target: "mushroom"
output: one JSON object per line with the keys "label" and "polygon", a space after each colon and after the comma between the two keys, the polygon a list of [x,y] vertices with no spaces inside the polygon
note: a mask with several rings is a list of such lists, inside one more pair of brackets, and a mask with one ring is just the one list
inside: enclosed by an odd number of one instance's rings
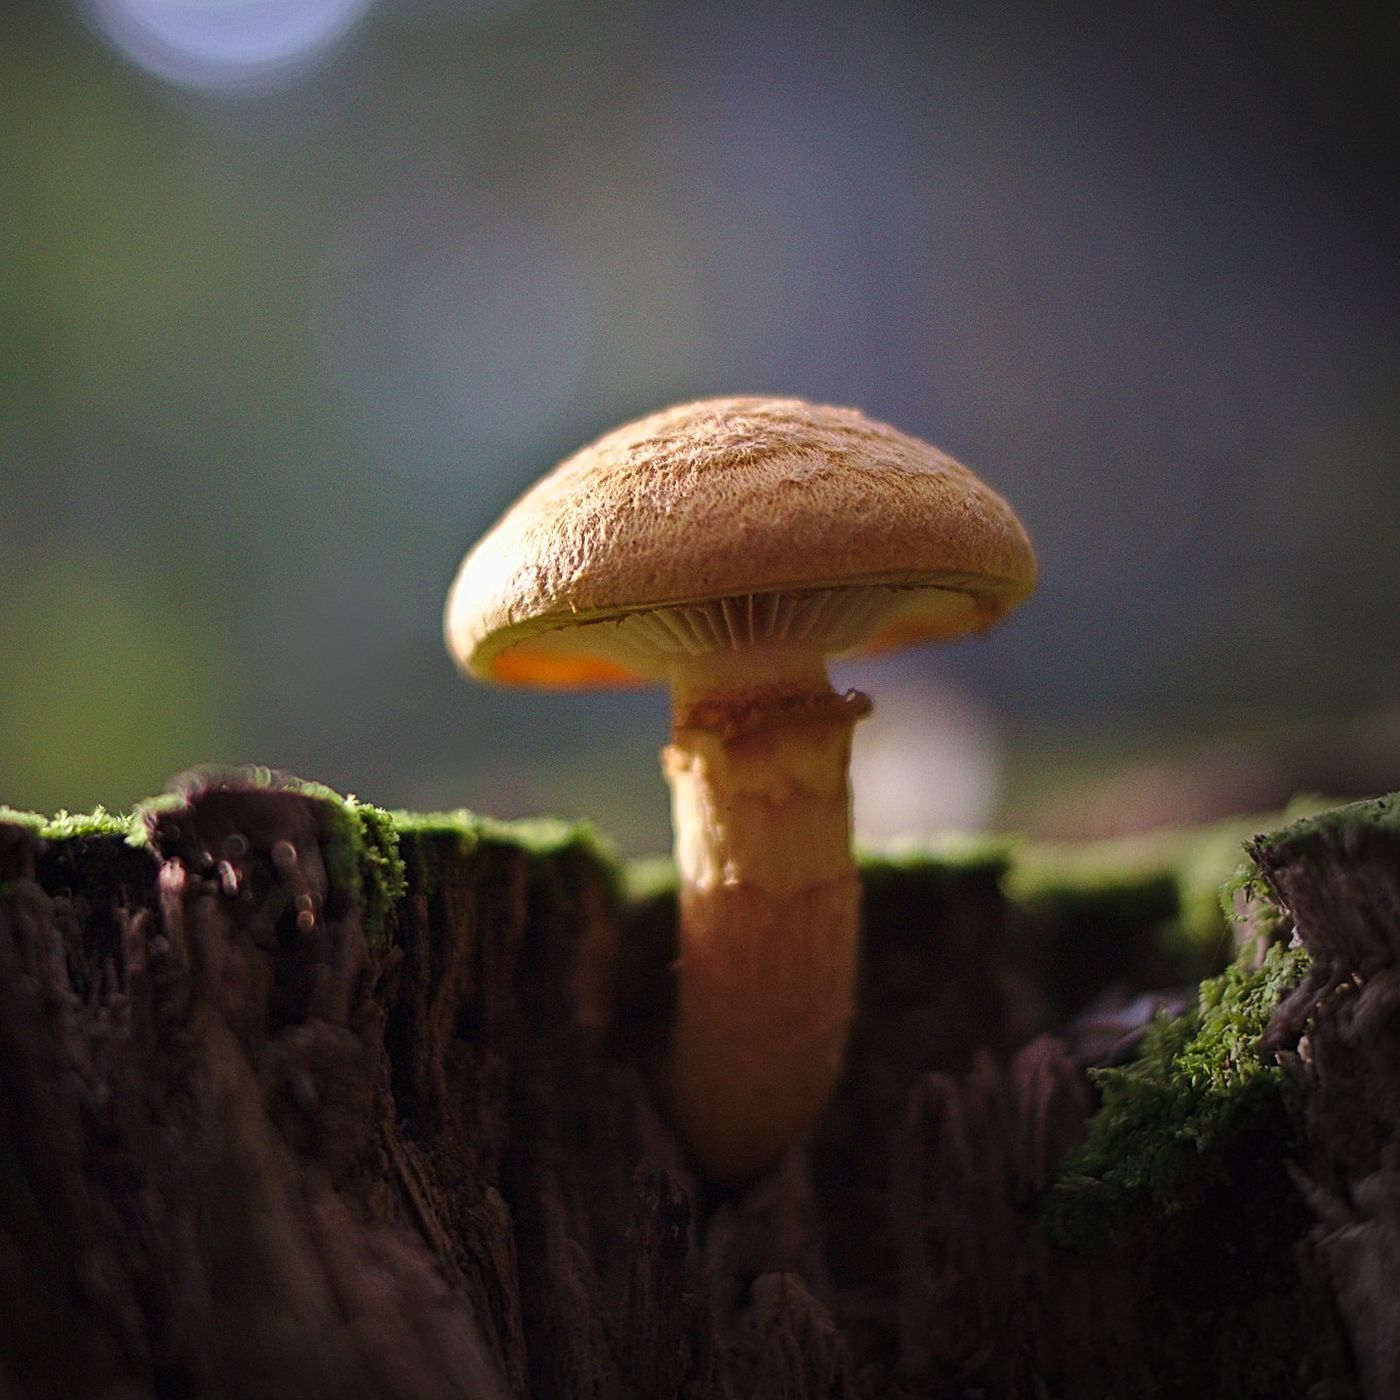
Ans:
{"label": "mushroom", "polygon": [[453,658],[472,677],[511,685],[564,688],[669,683],[674,731],[661,760],[671,790],[680,905],[676,1001],[668,1084],[676,1123],[696,1161],[717,1180],[739,1184],[772,1164],[821,1114],[839,1077],[854,999],[860,885],[852,853],[848,769],[853,726],[870,708],[864,695],[832,691],[827,657],[982,631],[1032,592],[1036,563],[1024,530],[1007,504],[967,469],[928,444],[851,410],[752,396],[674,406],[613,431],[568,459],[526,493],[466,557],[449,594],[444,629]]}

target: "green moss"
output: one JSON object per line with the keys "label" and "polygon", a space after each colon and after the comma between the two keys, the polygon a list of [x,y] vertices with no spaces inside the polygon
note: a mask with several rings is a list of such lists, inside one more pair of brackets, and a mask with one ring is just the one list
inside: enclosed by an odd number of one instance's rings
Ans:
{"label": "green moss", "polygon": [[918,839],[906,838],[877,849],[863,848],[856,851],[862,884],[868,890],[876,890],[892,882],[897,883],[915,874],[954,883],[971,874],[989,874],[1001,878],[1009,867],[1016,844],[1015,838],[1002,835],[945,833],[938,836]]}
{"label": "green moss", "polygon": [[[130,838],[133,843],[148,843],[163,816],[179,811],[186,807],[193,793],[205,787],[216,787],[226,780],[230,783],[250,783],[255,786],[272,786],[273,770],[265,768],[233,769],[218,769],[207,767],[183,773],[172,779],[169,790],[140,801],[134,806],[131,815],[134,832]],[[286,779],[291,784],[298,780]]]}
{"label": "green moss", "polygon": [[15,809],[0,803],[0,825],[17,826],[29,831],[35,837],[41,837],[46,820],[41,814]]}
{"label": "green moss", "polygon": [[400,841],[415,849],[415,877],[430,889],[436,880],[437,864],[432,847],[437,843],[450,840],[461,854],[479,847],[509,847],[524,852],[532,879],[565,859],[581,858],[590,864],[616,899],[623,898],[622,873],[610,844],[588,823],[546,817],[509,821],[485,817],[464,808],[446,812],[420,813],[398,810],[389,814]]}
{"label": "green moss", "polygon": [[1208,1169],[1210,1149],[1233,1135],[1261,1129],[1274,1137],[1282,1151],[1292,1139],[1296,1089],[1289,1074],[1257,1048],[1276,1004],[1304,975],[1308,960],[1305,950],[1275,942],[1257,968],[1242,961],[1202,984],[1196,1009],[1177,1020],[1162,1018],[1149,1031],[1139,1058],[1127,1067],[1092,1071],[1102,1100],[1084,1142],[1068,1156],[1046,1203],[1046,1222],[1053,1239],[1089,1253],[1103,1246],[1133,1213],[1143,1208],[1161,1219],[1184,1209],[1183,1184],[1200,1189],[1199,1169]]}
{"label": "green moss", "polygon": [[332,890],[363,911],[366,936],[372,946],[384,940],[391,911],[407,890],[405,867],[399,852],[399,838],[393,818],[387,811],[317,783],[262,766],[227,768],[213,767],[194,769],[174,780],[172,790],[140,803],[127,821],[134,831],[147,832],[161,814],[179,808],[202,790],[226,786],[233,788],[262,788],[293,793],[316,801],[322,813],[322,855]]}
{"label": "green moss", "polygon": [[1327,801],[1309,793],[1296,796],[1282,812],[1236,816],[1186,832],[1176,873],[1181,894],[1182,934],[1197,947],[1224,946],[1237,915],[1235,896],[1263,893],[1241,868],[1253,866],[1244,857],[1254,834],[1326,810]]}
{"label": "green moss", "polygon": [[1252,857],[1246,857],[1237,864],[1230,877],[1221,883],[1216,896],[1222,918],[1231,923],[1241,922],[1243,909],[1252,905],[1257,906],[1267,899],[1267,885],[1257,863]]}
{"label": "green moss", "polygon": [[1316,797],[1301,797],[1282,814],[1231,817],[1205,827],[1167,830],[1079,844],[1028,843],[1016,849],[1004,885],[1009,900],[1033,920],[1067,929],[1097,929],[1105,938],[1135,942],[1152,956],[1147,962],[1156,983],[1196,981],[1221,972],[1233,956],[1236,895],[1256,892],[1258,885],[1246,856],[1252,834],[1279,824],[1301,812],[1316,812],[1323,804]]}
{"label": "green moss", "polygon": [[877,847],[858,847],[857,858],[862,868],[888,868],[905,869],[932,866],[953,870],[1005,868],[1019,843],[1017,838],[1005,834],[944,832],[924,837],[904,837]]}
{"label": "green moss", "polygon": [[405,895],[407,888],[406,869],[399,850],[399,840],[391,815],[382,808],[360,803],[351,797],[344,800],[343,812],[356,824],[347,843],[348,872],[353,888],[357,888],[364,912],[367,938],[372,945],[382,940],[386,923],[394,906]]}
{"label": "green moss", "polygon": [[1351,831],[1366,829],[1400,832],[1400,790],[1378,798],[1331,807],[1312,812],[1284,827],[1254,838],[1250,845],[1253,850],[1280,854],[1290,848],[1304,846],[1320,839],[1331,839]]}
{"label": "green moss", "polygon": [[362,910],[367,941],[373,946],[383,942],[391,912],[407,890],[405,866],[400,854],[398,833],[391,814],[371,804],[362,803],[352,795],[343,796],[328,787],[260,769],[251,774],[255,782],[311,798],[321,804],[325,823],[322,835],[322,853],[331,885]]}
{"label": "green moss", "polygon": [[1178,870],[1184,847],[1182,833],[1171,832],[1147,838],[1133,837],[1075,845],[1029,844],[1017,849],[1003,884],[1011,901],[1035,914],[1079,919],[1090,913],[1138,930],[1177,919],[1181,909]]}
{"label": "green moss", "polygon": [[621,869],[622,892],[627,905],[638,906],[660,900],[674,900],[678,889],[678,878],[674,860],[669,856],[653,856],[631,859]]}
{"label": "green moss", "polygon": [[[909,838],[877,848],[861,848],[855,853],[862,883],[869,890],[899,884],[913,874],[947,876],[952,881],[973,871],[1000,874],[1007,868],[1015,842],[1014,837],[950,833],[923,839]],[[621,871],[623,894],[629,903],[638,904],[675,897],[678,876],[671,855],[634,858],[626,862]]]}
{"label": "green moss", "polygon": [[323,837],[323,856],[330,882],[363,910],[366,939],[373,946],[384,940],[386,923],[396,902],[403,897],[407,886],[405,867],[399,852],[399,839],[391,813],[360,801],[352,795],[342,795],[327,786],[262,769],[238,775],[244,781],[251,779],[258,784],[293,791],[322,803],[328,825]]}
{"label": "green moss", "polygon": [[556,854],[567,849],[583,851],[601,863],[612,864],[615,859],[608,844],[589,823],[546,817],[508,821],[482,816],[468,809],[462,808],[447,812],[421,813],[397,810],[389,814],[399,835],[456,835],[474,843],[508,844],[538,855]]}
{"label": "green moss", "polygon": [[[1016,848],[1006,884],[1008,895],[1023,903],[1042,903],[1070,899],[1077,901],[1087,897],[1136,903],[1142,892],[1174,879],[1185,845],[1185,833],[1173,830],[1079,843],[1024,843]],[[1155,904],[1156,896],[1148,896],[1149,902]]]}
{"label": "green moss", "polygon": [[[1121,1393],[1301,1396],[1321,1379],[1338,1395],[1355,1395],[1348,1342],[1332,1297],[1304,1243],[1316,1220],[1288,1171],[1302,1150],[1303,1079],[1259,1046],[1278,1004],[1301,983],[1310,965],[1307,951],[1291,944],[1291,924],[1269,900],[1257,865],[1239,859],[1243,833],[1268,821],[1245,818],[1187,835],[1177,872],[1183,936],[1229,927],[1249,900],[1249,939],[1231,967],[1201,983],[1196,1006],[1180,1019],[1162,1018],[1150,1029],[1134,1064],[1092,1072],[1101,1099],[1082,1143],[1068,1155],[1041,1208],[1048,1237],[1060,1246],[1088,1256],[1108,1250],[1131,1268],[1142,1295],[1154,1300],[1153,1322],[1136,1372]],[[1392,822],[1398,814],[1391,800],[1305,817],[1263,843],[1309,837],[1357,822]]]}
{"label": "green moss", "polygon": [[59,841],[105,836],[121,836],[134,845],[145,844],[145,828],[136,818],[135,813],[113,813],[98,805],[92,812],[77,814],[61,811],[51,818],[42,820],[40,835],[44,840]]}

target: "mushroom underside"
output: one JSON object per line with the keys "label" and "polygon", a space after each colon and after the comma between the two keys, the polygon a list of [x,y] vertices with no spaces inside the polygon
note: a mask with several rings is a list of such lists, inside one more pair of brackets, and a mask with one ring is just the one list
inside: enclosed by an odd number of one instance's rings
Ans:
{"label": "mushroom underside", "polygon": [[979,630],[1004,611],[1003,591],[996,583],[957,579],[937,584],[855,584],[803,590],[770,590],[642,608],[620,609],[592,617],[563,614],[534,623],[536,629],[509,641],[494,661],[497,678],[528,683],[576,683],[580,666],[599,668],[594,680],[622,682],[668,678],[691,662],[766,651],[806,652],[824,657],[909,639],[914,634],[934,640]]}

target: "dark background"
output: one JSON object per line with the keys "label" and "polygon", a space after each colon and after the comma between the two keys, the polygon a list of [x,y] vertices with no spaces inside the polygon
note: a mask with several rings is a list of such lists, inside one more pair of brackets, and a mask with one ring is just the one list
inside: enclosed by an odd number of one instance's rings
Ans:
{"label": "dark background", "polygon": [[663,403],[717,393],[784,392],[861,407],[965,459],[1018,508],[1042,558],[1039,596],[988,639],[840,671],[878,704],[858,743],[859,829],[870,837],[952,823],[1083,835],[1272,804],[1302,786],[1344,795],[1400,784],[1400,105],[1400,7],[1302,4],[1043,6],[984,3],[550,3],[546,0],[95,0],[77,8],[8,2],[0,30],[0,801],[43,809],[125,805],[196,760],[278,764],[383,804],[591,815],[629,850],[666,844],[663,695],[537,696],[489,692],[457,678],[440,644],[440,607],[460,555],[524,486],[587,438]]}

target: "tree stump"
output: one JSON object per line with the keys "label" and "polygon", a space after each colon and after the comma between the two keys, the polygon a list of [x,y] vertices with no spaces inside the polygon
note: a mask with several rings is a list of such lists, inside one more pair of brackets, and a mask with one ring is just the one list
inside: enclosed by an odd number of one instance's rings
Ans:
{"label": "tree stump", "polygon": [[587,834],[569,826],[390,815],[257,771],[195,777],[124,825],[0,818],[0,1397],[591,1397],[1316,1396],[1400,1394],[1400,816],[1392,799],[1321,815],[1255,841],[1234,965],[1193,992],[1146,996],[1163,977],[1197,977],[1201,947],[1167,938],[1181,890],[1156,871],[1129,902],[1085,888],[1058,903],[1009,896],[1010,846],[866,861],[860,1000],[844,1082],[824,1122],[769,1175],[736,1193],[697,1179],[669,1128],[657,1075],[668,1028],[675,903],[665,884],[639,894]]}

